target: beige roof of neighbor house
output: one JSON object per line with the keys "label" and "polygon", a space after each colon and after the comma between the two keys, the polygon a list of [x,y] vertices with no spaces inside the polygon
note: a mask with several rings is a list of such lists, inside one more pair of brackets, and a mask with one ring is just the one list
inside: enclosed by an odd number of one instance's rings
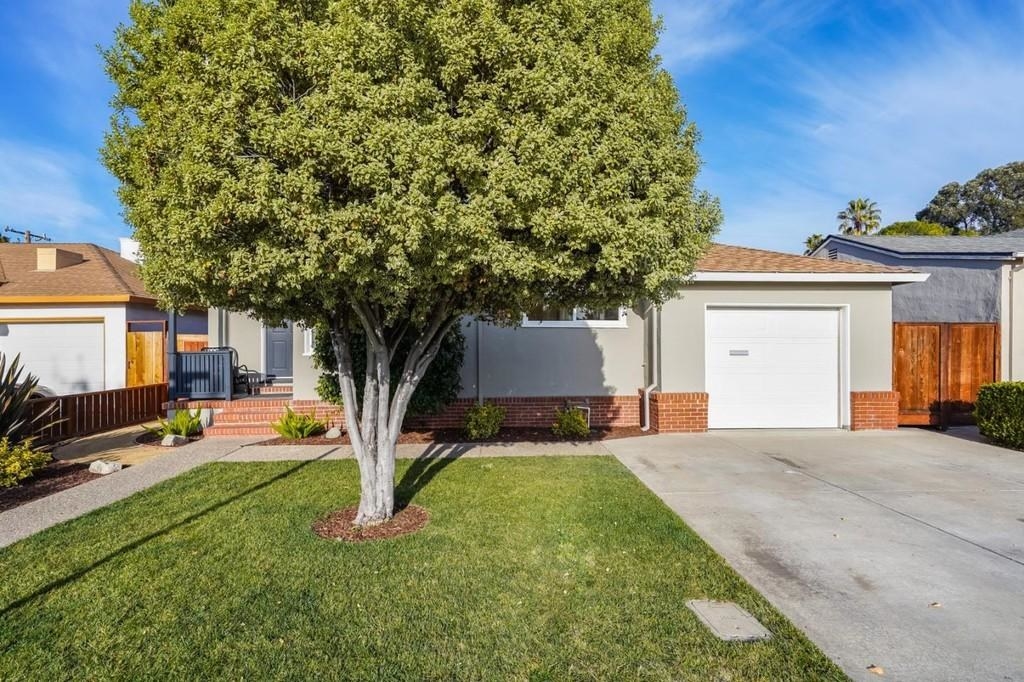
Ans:
{"label": "beige roof of neighbor house", "polygon": [[[121,257],[117,252],[87,243],[39,244],[14,244],[2,243],[0,247],[0,304],[31,303],[84,303],[125,302],[154,303],[156,298],[147,292],[140,276],[138,265]],[[44,252],[54,249],[60,251],[56,258]],[[45,261],[51,269],[39,269]]]}
{"label": "beige roof of neighbor house", "polygon": [[858,262],[834,260],[742,247],[718,244],[714,244],[699,262],[696,269],[700,273],[729,273],[832,274],[878,274],[882,275],[899,274],[907,275],[915,273],[912,269],[896,268]]}

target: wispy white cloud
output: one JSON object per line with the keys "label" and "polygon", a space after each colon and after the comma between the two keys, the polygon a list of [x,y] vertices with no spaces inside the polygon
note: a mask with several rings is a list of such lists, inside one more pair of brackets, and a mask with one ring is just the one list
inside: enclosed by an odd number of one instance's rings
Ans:
{"label": "wispy white cloud", "polygon": [[677,0],[655,0],[653,4],[656,12],[662,17],[664,29],[658,50],[668,68],[685,70],[695,68],[705,61],[733,53],[751,44],[806,26],[826,11],[831,4],[830,0],[691,0],[684,2]]}
{"label": "wispy white cloud", "polygon": [[775,69],[787,77],[779,80],[779,108],[763,110],[744,125],[747,134],[761,142],[764,153],[731,173],[716,168],[708,178],[719,184],[726,212],[725,240],[798,251],[806,234],[834,230],[836,211],[851,198],[867,195],[881,205],[884,222],[911,218],[945,182],[972,178],[979,170],[1024,158],[1024,52],[1018,39],[1024,28],[1024,13],[1007,11],[997,15],[972,13],[961,6],[945,6],[943,16],[922,5],[910,19],[915,30],[897,35],[876,32],[870,50],[824,55],[820,52],[809,58],[792,50],[784,51]]}
{"label": "wispy white cloud", "polygon": [[102,222],[102,211],[86,198],[80,185],[79,174],[88,173],[87,164],[80,158],[43,148],[38,148],[0,139],[0,216],[5,223],[14,227],[63,236],[82,233]]}

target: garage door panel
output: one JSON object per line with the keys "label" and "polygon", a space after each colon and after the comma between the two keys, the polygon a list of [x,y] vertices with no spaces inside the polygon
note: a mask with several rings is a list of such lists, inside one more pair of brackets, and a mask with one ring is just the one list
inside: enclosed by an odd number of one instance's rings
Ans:
{"label": "garage door panel", "polygon": [[104,326],[102,322],[75,323],[61,322],[13,322],[0,324],[0,351],[10,358],[20,354],[22,363],[26,370],[39,378],[39,385],[47,387],[59,394],[67,394],[105,390],[104,343]]}
{"label": "garage door panel", "polygon": [[839,314],[836,310],[759,309],[755,310],[710,310],[708,315],[709,343],[707,377],[710,428],[832,428],[839,426]]}

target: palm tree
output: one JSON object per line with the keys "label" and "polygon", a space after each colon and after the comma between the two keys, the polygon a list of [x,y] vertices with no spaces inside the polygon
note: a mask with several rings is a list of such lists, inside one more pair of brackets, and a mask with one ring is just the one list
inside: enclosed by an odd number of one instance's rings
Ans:
{"label": "palm tree", "polygon": [[809,255],[819,247],[823,243],[825,239],[823,235],[818,233],[816,233],[809,236],[805,241],[805,255]]}
{"label": "palm tree", "polygon": [[837,218],[840,224],[840,229],[843,234],[850,235],[868,235],[879,228],[881,220],[881,213],[876,203],[866,198],[860,198],[849,201],[847,207],[838,213]]}

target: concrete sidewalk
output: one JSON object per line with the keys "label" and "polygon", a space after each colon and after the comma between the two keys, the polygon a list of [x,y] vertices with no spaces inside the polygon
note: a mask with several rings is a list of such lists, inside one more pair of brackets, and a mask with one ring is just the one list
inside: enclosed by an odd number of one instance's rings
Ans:
{"label": "concrete sidewalk", "polygon": [[164,453],[118,472],[28,503],[0,514],[0,547],[4,547],[52,526],[78,517],[122,499],[206,463],[221,459],[252,441],[240,439],[207,439]]}

